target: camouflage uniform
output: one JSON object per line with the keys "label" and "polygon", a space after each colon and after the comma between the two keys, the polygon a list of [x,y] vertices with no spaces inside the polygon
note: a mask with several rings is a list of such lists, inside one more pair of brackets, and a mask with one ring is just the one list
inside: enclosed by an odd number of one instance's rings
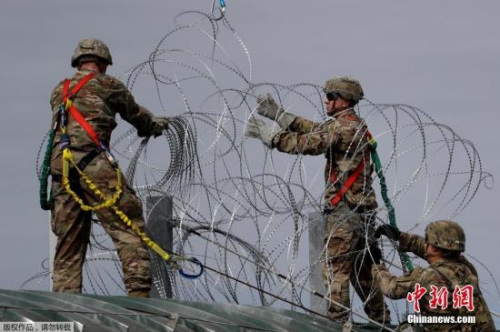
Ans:
{"label": "camouflage uniform", "polygon": [[[390,312],[384,302],[383,295],[373,288],[373,281],[370,273],[372,262],[365,250],[367,243],[365,234],[370,231],[374,211],[377,207],[376,197],[372,187],[372,168],[370,162],[370,150],[366,134],[367,130],[365,122],[357,116],[353,108],[349,108],[336,114],[334,118],[324,123],[317,123],[297,116],[287,129],[274,136],[272,141],[273,147],[288,154],[325,155],[326,159],[325,176],[324,208],[327,220],[327,232],[325,238],[327,249],[323,272],[331,299],[350,308],[349,291],[349,280],[353,284],[356,291],[365,304],[365,310],[371,319],[381,322],[390,320]],[[365,164],[359,176],[337,205],[332,206],[331,201],[363,160]],[[336,305],[330,304],[328,309],[330,318],[337,320],[344,320],[348,318],[348,312]]]}
{"label": "camouflage uniform", "polygon": [[[367,128],[363,120],[358,117],[354,109],[350,108],[338,113],[334,118],[323,123],[317,123],[297,116],[288,129],[277,134],[273,139],[273,146],[280,151],[289,154],[319,155],[324,154],[327,160],[324,174],[326,186],[324,197],[324,210],[336,209],[330,203],[331,199],[335,196],[345,182],[364,159],[364,167],[360,175],[349,190],[344,194],[344,200],[351,209],[359,213],[369,212],[377,208],[375,194],[372,188],[372,169],[370,163],[370,150],[366,134]],[[331,173],[335,174],[336,180],[332,182],[330,177]]]}
{"label": "camouflage uniform", "polygon": [[[425,268],[418,267],[405,275],[398,277],[391,275],[384,265],[374,265],[371,271],[381,291],[391,299],[399,299],[406,298],[409,292],[414,292],[416,283],[428,290],[419,301],[421,316],[476,316],[476,324],[472,325],[464,324],[423,324],[424,331],[494,331],[495,327],[487,305],[479,288],[477,269],[461,254],[458,259],[446,259],[432,264]],[[475,310],[471,313],[465,308],[453,309],[453,291],[456,285],[462,287],[466,285],[472,285],[474,290],[473,297]],[[399,240],[399,250],[406,252],[411,251],[423,259],[425,255],[425,239],[419,236],[407,233],[401,233]],[[445,310],[438,306],[435,310],[429,307],[431,284],[439,289],[444,286],[449,290],[448,306]]]}
{"label": "camouflage uniform", "polygon": [[[51,223],[52,229],[58,238],[54,262],[53,281],[53,291],[81,292],[82,284],[82,270],[91,231],[91,213],[81,210],[79,205],[66,191],[61,185],[62,163],[62,152],[59,147],[61,137],[59,131],[55,138],[51,164],[53,206]],[[112,130],[116,127],[115,116],[118,112],[122,118],[137,128],[139,136],[148,136],[156,125],[155,120],[150,112],[136,104],[133,97],[124,84],[115,78],[104,74],[97,74],[78,92],[73,104],[93,128],[102,142],[108,147]],[[100,209],[96,214],[102,226],[111,237],[122,263],[125,284],[128,292],[145,294],[149,292],[151,284],[149,253],[139,237],[109,209]],[[103,193],[108,197],[114,193],[117,182],[116,170],[101,152],[85,167],[85,172]],[[67,126],[71,149],[76,163],[97,147],[86,131],[69,115]],[[143,218],[141,202],[122,175],[123,192],[115,206],[123,212],[144,231],[145,223]],[[87,205],[96,205],[100,201],[77,174],[70,172],[71,187]],[[53,111],[53,125],[57,118],[62,99],[63,81],[52,92],[50,103]],[[92,71],[80,70],[71,78],[70,89],[85,76]]]}

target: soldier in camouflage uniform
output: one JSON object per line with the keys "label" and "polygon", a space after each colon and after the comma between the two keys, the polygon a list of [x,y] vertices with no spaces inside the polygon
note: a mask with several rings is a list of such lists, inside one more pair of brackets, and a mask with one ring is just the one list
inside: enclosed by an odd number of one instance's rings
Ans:
{"label": "soldier in camouflage uniform", "polygon": [[[113,63],[108,47],[101,41],[94,39],[85,39],[79,42],[71,61],[72,67],[76,67],[77,71],[68,83],[70,89],[91,73],[96,74],[72,98],[73,104],[93,129],[105,147],[109,146],[111,133],[117,125],[114,117],[118,113],[125,120],[137,128],[139,137],[158,136],[167,128],[168,119],[163,117],[155,117],[146,109],[138,105],[124,84],[115,78],[105,74],[107,66]],[[57,129],[51,161],[52,193],[53,202],[51,218],[51,226],[58,239],[54,261],[53,276],[53,290],[63,292],[82,292],[82,270],[91,231],[91,213],[81,209],[80,205],[66,190],[62,184],[62,151],[59,147],[62,139],[61,130]],[[111,236],[122,264],[125,287],[130,296],[148,297],[151,285],[149,253],[138,235],[122,222],[110,208],[94,211],[105,231]],[[116,169],[102,150],[98,148],[87,132],[70,114],[66,124],[70,148],[76,163],[107,197],[113,194],[118,181]],[[122,174],[122,192],[115,206],[126,214],[143,232],[145,227],[141,202]],[[69,176],[71,188],[87,205],[94,206],[102,202],[73,168]],[[53,113],[52,124],[61,123],[59,109],[63,101],[63,81],[53,89],[50,101]]]}
{"label": "soldier in camouflage uniform", "polygon": [[357,293],[365,304],[365,310],[370,318],[382,323],[390,320],[390,313],[382,295],[373,285],[371,274],[372,259],[366,248],[372,245],[366,236],[370,230],[377,204],[375,194],[372,188],[372,166],[370,162],[370,148],[368,143],[366,123],[356,113],[354,107],[363,97],[363,91],[358,81],[348,77],[337,77],[326,82],[324,86],[326,113],[331,118],[322,124],[285,112],[270,96],[258,98],[258,113],[277,122],[280,127],[269,127],[260,119],[250,118],[246,132],[246,136],[260,138],[266,146],[290,154],[321,155],[326,156],[324,204],[324,211],[327,222],[327,231],[325,235],[326,252],[323,271],[325,281],[332,301],[327,308],[330,319],[344,321],[348,319],[350,312],[344,308],[350,308],[349,285],[351,281]]}
{"label": "soldier in camouflage uniform", "polygon": [[[441,220],[430,223],[425,230],[425,239],[417,235],[400,232],[389,225],[382,226],[376,231],[375,236],[385,235],[391,239],[399,242],[399,250],[405,252],[413,252],[418,256],[427,260],[430,265],[426,268],[418,267],[405,275],[398,277],[391,275],[384,265],[373,265],[372,272],[374,277],[382,292],[390,298],[395,299],[407,298],[409,292],[414,292],[417,283],[427,291],[420,300],[419,304],[422,316],[476,316],[476,324],[423,324],[423,330],[428,331],[494,331],[495,327],[487,305],[479,288],[478,274],[474,266],[466,259],[462,253],[465,249],[465,233],[458,223],[446,220]],[[474,310],[470,313],[466,307],[454,308],[454,290],[456,286],[463,287],[471,284],[473,288],[473,298]],[[439,306],[432,308],[430,304],[431,296],[431,286],[435,286],[438,290],[444,287],[449,291],[446,309]]]}

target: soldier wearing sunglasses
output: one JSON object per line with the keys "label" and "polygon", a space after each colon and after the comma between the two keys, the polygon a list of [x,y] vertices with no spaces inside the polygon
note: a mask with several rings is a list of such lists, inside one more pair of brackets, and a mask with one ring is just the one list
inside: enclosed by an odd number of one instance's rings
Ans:
{"label": "soldier wearing sunglasses", "polygon": [[331,300],[328,305],[328,315],[332,320],[345,321],[349,319],[350,311],[345,309],[350,307],[349,284],[351,282],[364,304],[365,313],[372,319],[382,323],[390,322],[390,313],[382,294],[374,285],[371,273],[371,266],[381,260],[375,244],[367,235],[373,233],[373,223],[377,206],[376,198],[372,186],[372,178],[373,168],[371,164],[366,123],[357,114],[354,108],[364,95],[361,85],[357,80],[346,76],[330,79],[324,84],[326,114],[329,118],[326,122],[318,123],[289,113],[279,106],[270,95],[258,97],[257,113],[276,122],[279,126],[268,126],[260,119],[251,117],[247,125],[246,136],[260,139],[267,146],[288,154],[325,155],[326,159],[325,176],[325,188],[323,200],[323,211],[327,222],[325,235],[325,253],[323,271],[324,278]]}

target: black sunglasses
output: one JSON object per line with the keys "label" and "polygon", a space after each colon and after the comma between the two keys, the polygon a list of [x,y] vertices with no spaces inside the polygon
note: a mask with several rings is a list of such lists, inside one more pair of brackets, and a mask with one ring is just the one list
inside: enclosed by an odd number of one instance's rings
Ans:
{"label": "black sunglasses", "polygon": [[340,97],[340,95],[338,93],[334,92],[327,92],[326,95],[327,100],[331,102],[331,101],[335,101],[336,99]]}

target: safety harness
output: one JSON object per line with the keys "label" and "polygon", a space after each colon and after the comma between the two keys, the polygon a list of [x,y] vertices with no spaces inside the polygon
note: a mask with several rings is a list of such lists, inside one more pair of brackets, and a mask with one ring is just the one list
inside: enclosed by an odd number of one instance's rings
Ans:
{"label": "safety harness", "polygon": [[[193,257],[189,258],[168,253],[151,239],[123,212],[116,205],[122,193],[122,175],[118,164],[106,146],[99,138],[97,134],[81,113],[73,104],[75,97],[85,84],[95,77],[96,73],[90,73],[78,82],[73,89],[70,89],[70,78],[64,82],[62,94],[62,101],[57,118],[49,137],[49,145],[44,160],[44,166],[41,179],[40,200],[42,207],[50,209],[51,204],[47,199],[47,180],[50,169],[45,163],[47,160],[50,165],[50,160],[55,132],[59,129],[61,133],[61,137],[60,148],[63,152],[63,162],[62,185],[65,189],[78,203],[83,211],[95,211],[105,208],[109,208],[128,226],[134,231],[149,248],[155,252],[173,268],[178,268],[181,276],[190,279],[198,278],[203,272],[203,266],[200,261]],[[104,153],[111,164],[116,171],[117,177],[117,183],[114,194],[107,197],[83,171],[82,166],[86,166],[91,160],[87,159],[94,158],[100,153]],[[67,130],[68,115],[72,116],[87,133],[95,144],[97,148],[88,155],[82,158],[84,164],[75,162],[70,148],[69,136]],[[89,188],[101,201],[99,204],[92,206],[86,204],[71,187],[70,180],[70,165],[85,182]],[[177,264],[178,261],[188,261],[199,266],[199,272],[196,274],[189,274],[183,271]],[[44,180],[45,184],[41,181]]]}
{"label": "safety harness", "polygon": [[[380,180],[381,191],[381,195],[388,212],[389,221],[390,225],[398,229],[396,222],[396,217],[394,208],[388,194],[387,186],[380,159],[376,149],[377,147],[377,143],[370,132],[367,129],[366,134],[369,145],[371,158],[374,164],[376,173]],[[369,163],[369,157],[365,157],[359,164],[347,180],[343,183],[341,188],[330,201],[332,207],[335,207],[342,199],[345,194],[357,180],[361,174],[366,164]],[[409,271],[413,270],[413,265],[409,257],[406,253],[400,252],[400,257],[403,264]],[[333,169],[330,172],[329,178],[332,185],[338,179]],[[356,116],[352,116],[347,119],[358,120]]]}
{"label": "safety harness", "polygon": [[[345,194],[352,186],[357,180],[361,174],[365,166],[365,163],[369,163],[369,157],[364,157],[347,180],[343,183],[341,188],[337,192],[335,196],[330,200],[331,206],[334,207],[341,201]],[[332,168],[330,172],[329,179],[333,185],[337,180],[337,176],[333,168]],[[355,116],[347,116],[346,118],[350,120],[359,120],[359,118]],[[369,142],[372,138],[372,136],[368,130],[366,135],[367,135]]]}
{"label": "safety harness", "polygon": [[[356,182],[360,175],[365,165],[365,160],[363,159],[356,168],[351,175],[343,184],[340,190],[336,194],[330,201],[332,207],[336,206],[341,200],[345,194],[352,186]],[[332,168],[329,179],[332,184],[337,181],[337,176]]]}

